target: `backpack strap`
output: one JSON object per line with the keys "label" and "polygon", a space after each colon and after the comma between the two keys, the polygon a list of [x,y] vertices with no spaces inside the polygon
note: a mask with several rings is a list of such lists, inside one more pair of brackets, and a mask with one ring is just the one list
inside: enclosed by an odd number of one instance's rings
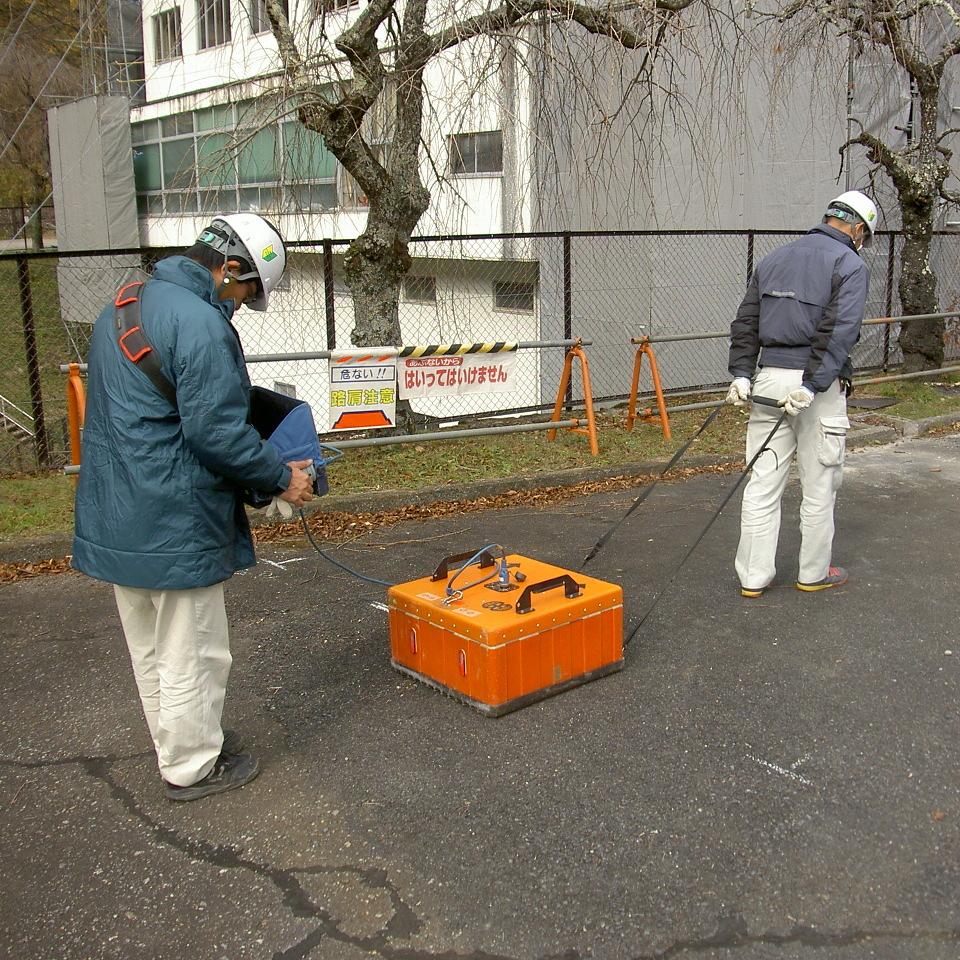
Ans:
{"label": "backpack strap", "polygon": [[123,287],[119,292],[115,300],[115,325],[119,346],[124,355],[142,371],[174,409],[178,410],[175,386],[162,372],[160,359],[142,329],[139,296],[144,282],[138,281]]}

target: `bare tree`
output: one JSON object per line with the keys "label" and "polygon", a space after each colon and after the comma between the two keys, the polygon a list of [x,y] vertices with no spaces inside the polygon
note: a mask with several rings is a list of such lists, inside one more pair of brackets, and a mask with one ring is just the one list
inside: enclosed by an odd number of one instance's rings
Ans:
{"label": "bare tree", "polygon": [[33,213],[30,223],[34,247],[42,247],[40,209],[50,195],[50,171],[45,109],[59,97],[79,95],[80,91],[79,48],[75,45],[77,26],[76,12],[69,4],[53,0],[27,5],[18,0],[5,8],[5,16],[0,17],[0,195],[6,203],[20,202]]}
{"label": "bare tree", "polygon": [[[945,75],[960,52],[960,2],[956,0],[844,0],[843,4],[820,0],[795,0],[775,13],[781,21],[801,21],[805,18],[834,37],[848,38],[859,57],[869,50],[885,55],[910,87],[910,113],[898,129],[905,134],[901,143],[868,130],[869,117],[858,120],[859,132],[841,147],[841,154],[854,146],[862,146],[874,168],[870,175],[885,174],[895,189],[902,223],[903,247],[898,289],[903,315],[924,315],[938,312],[937,279],[931,267],[931,251],[935,219],[944,202],[960,205],[960,194],[946,185],[952,174],[953,151],[944,142],[960,131],[942,122]],[[902,324],[899,339],[907,371],[937,368],[943,363],[945,322],[941,319]]]}
{"label": "bare tree", "polygon": [[[422,158],[429,153],[424,144],[424,120],[429,108],[424,77],[430,66],[456,49],[489,41],[518,44],[525,29],[576,29],[624,50],[635,51],[634,85],[651,84],[656,53],[681,37],[684,12],[696,6],[706,6],[707,0],[626,0],[593,4],[571,0],[509,0],[484,7],[483,3],[448,2],[428,5],[427,0],[371,0],[346,29],[332,37],[327,28],[333,19],[321,20],[319,35],[303,38],[293,32],[279,0],[266,0],[266,7],[279,48],[287,87],[303,125],[318,133],[366,197],[369,205],[365,230],[351,245],[345,258],[345,276],[354,298],[355,326],[351,340],[358,346],[400,343],[398,304],[401,284],[410,266],[409,239],[432,201],[421,175]],[[386,111],[392,126],[388,150],[382,150],[369,134],[371,110],[386,98],[391,101]],[[330,85],[331,65],[338,55],[346,65],[336,85]],[[432,157],[435,168],[446,166],[446,157]]]}

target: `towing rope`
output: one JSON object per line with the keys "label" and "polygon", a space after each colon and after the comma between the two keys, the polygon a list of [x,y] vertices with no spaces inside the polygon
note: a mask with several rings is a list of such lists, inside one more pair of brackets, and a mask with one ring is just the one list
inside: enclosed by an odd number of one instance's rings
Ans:
{"label": "towing rope", "polygon": [[647,497],[661,479],[677,462],[691,445],[713,421],[726,403],[725,398],[711,413],[694,435],[680,448],[657,478],[636,499],[624,515],[602,536],[582,562],[579,571],[583,570],[587,563],[595,557],[600,550],[609,540],[617,530]]}
{"label": "towing rope", "polygon": [[[734,484],[710,518],[702,531],[674,571],[669,579],[656,595],[649,607],[624,641],[624,648],[630,643],[661,598],[674,581],[685,564],[701,542],[744,479],[759,458],[766,450],[774,435],[789,414],[783,412],[778,419],[760,447],[738,476]],[[755,402],[765,403],[769,405],[777,405],[765,398],[755,398]]]}

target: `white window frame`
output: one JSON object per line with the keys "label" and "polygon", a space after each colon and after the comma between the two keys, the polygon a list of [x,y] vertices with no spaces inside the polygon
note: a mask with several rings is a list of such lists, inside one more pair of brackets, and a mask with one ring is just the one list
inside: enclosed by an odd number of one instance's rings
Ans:
{"label": "white window frame", "polygon": [[[521,281],[506,280],[502,281],[494,281],[493,288],[494,310],[513,313],[534,313],[536,308],[537,283],[532,281]],[[528,295],[530,299],[530,306],[521,306],[514,304],[501,302],[505,298],[515,298]]]}
{"label": "white window frame", "polygon": [[[448,140],[448,162],[451,177],[482,177],[501,176],[503,172],[503,130],[489,130],[451,134]],[[476,149],[480,139],[492,137],[500,138],[497,146],[499,153],[499,167],[488,164],[480,165],[479,160],[481,156],[486,156],[486,151],[482,154]]]}
{"label": "white window frame", "polygon": [[183,58],[181,19],[181,11],[179,6],[174,6],[159,12],[153,16],[154,62],[160,62]]}
{"label": "white window frame", "polygon": [[[266,5],[265,0],[249,0],[249,9],[250,29],[251,35],[257,35],[263,33],[271,32],[271,26],[266,11]],[[282,4],[285,16],[289,17],[288,0],[282,0]]]}
{"label": "white window frame", "polygon": [[435,276],[409,275],[403,279],[403,296],[406,302],[424,304],[436,304],[437,300],[436,280]]}
{"label": "white window frame", "polygon": [[223,45],[232,42],[231,6],[230,0],[197,0],[198,42],[201,50]]}

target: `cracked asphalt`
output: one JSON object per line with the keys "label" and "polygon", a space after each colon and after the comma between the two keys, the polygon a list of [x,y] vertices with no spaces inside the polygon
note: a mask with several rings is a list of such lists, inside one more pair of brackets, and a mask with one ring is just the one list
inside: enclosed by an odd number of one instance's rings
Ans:
{"label": "cracked asphalt", "polygon": [[[908,440],[851,452],[838,506],[834,560],[850,570],[849,586],[812,595],[795,590],[798,485],[788,487],[776,585],[758,600],[741,599],[732,566],[740,497],[734,498],[685,565],[677,567],[736,478],[715,473],[659,486],[584,571],[623,585],[628,634],[639,624],[622,671],[496,720],[391,670],[384,588],[352,577],[318,557],[305,542],[260,548],[262,563],[227,586],[235,661],[224,719],[261,758],[262,776],[242,790],[184,805],[164,801],[109,587],[70,573],[0,586],[0,956],[24,960],[71,958],[390,960],[956,960],[960,955],[960,757],[958,751],[957,569],[960,562],[960,436]],[[513,552],[576,571],[587,552],[637,495],[629,490],[536,509],[525,507],[406,523],[329,550],[338,560],[372,577],[400,583],[429,574],[441,557],[496,542]]]}

